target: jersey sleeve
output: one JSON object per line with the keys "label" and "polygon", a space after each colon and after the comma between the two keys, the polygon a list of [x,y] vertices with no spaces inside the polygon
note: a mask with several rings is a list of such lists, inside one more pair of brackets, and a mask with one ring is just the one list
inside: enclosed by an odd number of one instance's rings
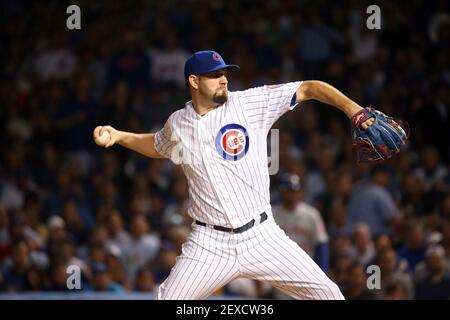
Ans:
{"label": "jersey sleeve", "polygon": [[256,128],[269,130],[274,123],[285,113],[293,109],[297,105],[296,98],[296,92],[302,83],[302,81],[296,81],[282,84],[272,85],[267,85],[246,90],[240,92],[242,106],[251,124]]}
{"label": "jersey sleeve", "polygon": [[160,130],[156,132],[154,140],[154,146],[156,151],[162,156],[172,160],[173,149],[177,145],[178,139],[176,139],[173,129],[172,121],[172,117],[169,117],[164,126]]}

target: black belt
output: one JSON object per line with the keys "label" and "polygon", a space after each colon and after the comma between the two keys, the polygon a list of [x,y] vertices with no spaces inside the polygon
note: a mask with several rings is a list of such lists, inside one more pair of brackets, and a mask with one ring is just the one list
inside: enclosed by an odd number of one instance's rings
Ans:
{"label": "black belt", "polygon": [[[195,221],[196,224],[203,226],[207,226],[220,231],[232,233],[241,233],[251,228],[255,225],[255,219],[252,219],[251,221],[244,225],[238,228],[233,229],[233,228],[224,227],[220,226],[213,225],[209,225],[203,222],[196,220]],[[261,223],[267,220],[268,216],[264,211],[260,216],[261,219],[260,222]]]}

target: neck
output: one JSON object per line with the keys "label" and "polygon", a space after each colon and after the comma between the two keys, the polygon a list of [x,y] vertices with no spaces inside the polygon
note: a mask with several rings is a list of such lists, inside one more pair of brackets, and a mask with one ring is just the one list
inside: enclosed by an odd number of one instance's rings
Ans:
{"label": "neck", "polygon": [[298,202],[289,202],[287,201],[283,203],[284,208],[288,210],[292,210],[297,206]]}
{"label": "neck", "polygon": [[201,96],[195,95],[193,96],[192,97],[192,104],[195,111],[200,115],[204,115],[210,111],[218,107],[219,105],[215,102],[208,99],[202,98]]}

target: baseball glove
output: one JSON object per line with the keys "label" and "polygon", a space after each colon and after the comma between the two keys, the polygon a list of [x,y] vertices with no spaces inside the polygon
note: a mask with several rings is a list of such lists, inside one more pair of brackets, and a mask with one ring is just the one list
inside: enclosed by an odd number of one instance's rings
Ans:
{"label": "baseball glove", "polygon": [[[400,147],[405,144],[409,136],[409,131],[407,135],[404,129],[392,118],[379,111],[369,107],[363,109],[352,116],[351,123],[353,146],[355,146],[357,151],[357,160],[359,163],[364,162],[374,162],[388,159],[400,152]],[[366,129],[361,128],[361,124],[370,118],[374,118],[374,123]]]}

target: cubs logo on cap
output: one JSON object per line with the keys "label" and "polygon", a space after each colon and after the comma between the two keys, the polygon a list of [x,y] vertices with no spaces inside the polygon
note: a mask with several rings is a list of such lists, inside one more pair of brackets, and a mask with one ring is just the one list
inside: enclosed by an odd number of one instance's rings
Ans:
{"label": "cubs logo on cap", "polygon": [[215,141],[216,148],[218,152],[223,158],[227,160],[236,161],[240,159],[245,156],[248,151],[249,147],[249,137],[246,129],[242,126],[238,124],[229,124],[222,127],[219,131],[216,136]]}
{"label": "cubs logo on cap", "polygon": [[212,57],[214,60],[219,61],[223,60],[220,55],[216,52],[215,51],[212,55]]}

